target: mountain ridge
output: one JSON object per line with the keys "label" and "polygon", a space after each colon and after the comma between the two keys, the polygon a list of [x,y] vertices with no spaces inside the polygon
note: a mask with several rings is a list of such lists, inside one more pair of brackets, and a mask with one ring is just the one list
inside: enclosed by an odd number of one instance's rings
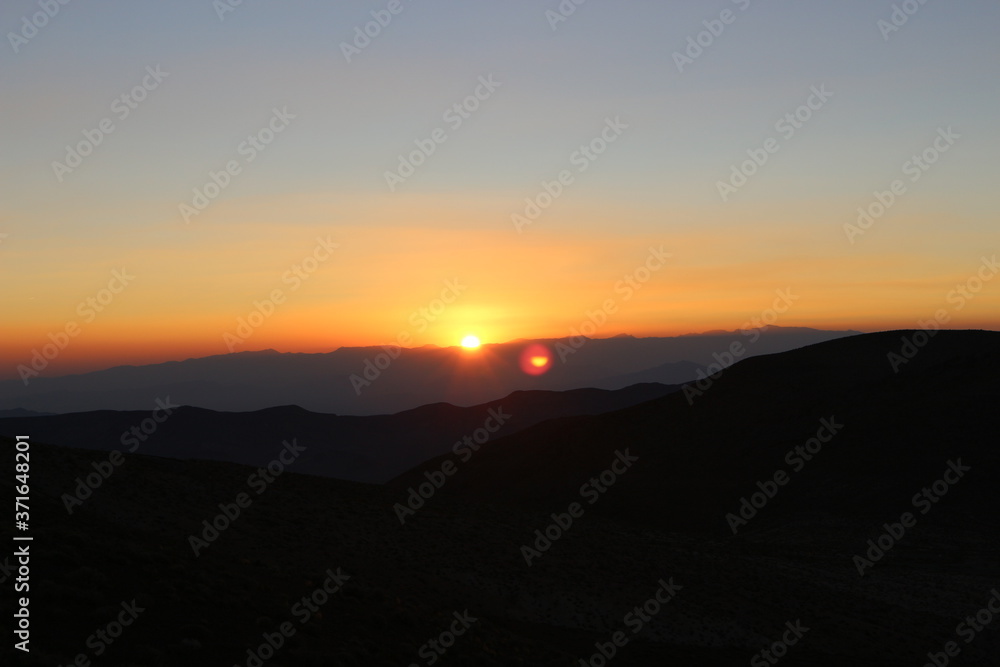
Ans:
{"label": "mountain ridge", "polygon": [[[897,374],[887,359],[914,331],[896,331],[834,340],[795,350],[745,359],[701,383],[687,384],[681,391],[601,415],[568,417],[555,422],[543,422],[488,444],[440,493],[469,502],[504,502],[518,506],[563,505],[575,496],[574,489],[607,466],[618,449],[629,448],[644,461],[629,472],[630,482],[620,494],[609,493],[594,510],[622,521],[638,515],[664,529],[726,532],[725,515],[739,506],[740,498],[756,491],[755,484],[788,467],[783,455],[813,438],[825,420],[844,426],[801,475],[815,486],[783,489],[753,527],[793,520],[795,503],[818,515],[825,506],[847,513],[872,513],[865,505],[885,507],[885,517],[891,518],[892,492],[905,502],[907,488],[921,489],[921,474],[930,475],[964,453],[954,442],[968,442],[967,453],[974,453],[984,476],[1000,473],[1000,453],[982,445],[993,426],[984,409],[991,399],[1000,397],[994,378],[1000,369],[1000,332],[941,332]],[[956,424],[947,438],[913,424],[913,415],[938,413],[951,409]],[[834,490],[831,479],[864,480],[857,501],[828,502]],[[440,467],[446,454],[388,482],[400,491],[419,482],[423,471]],[[667,512],[653,520],[642,508],[660,504],[687,509]],[[851,456],[869,463],[863,475],[850,472]],[[879,449],[885,422],[893,423],[896,433]],[[968,514],[983,522],[985,504]]]}
{"label": "mountain ridge", "polygon": [[[130,450],[171,458],[225,461],[249,465],[265,465],[274,458],[284,440],[295,438],[307,449],[297,464],[308,467],[310,473],[352,481],[380,483],[428,458],[450,450],[456,442],[482,428],[492,414],[506,415],[488,437],[511,433],[554,416],[607,411],[674,392],[680,387],[655,384],[641,384],[619,390],[581,389],[559,392],[536,390],[512,392],[505,397],[474,406],[462,407],[440,401],[392,414],[359,416],[312,412],[298,405],[270,407],[248,412],[218,411],[169,403],[155,410],[125,411],[102,410],[44,416],[21,416],[0,419],[0,434],[11,437],[26,432],[43,441],[63,446],[110,451],[128,446]],[[152,432],[142,430],[144,423]]]}
{"label": "mountain ridge", "polygon": [[[219,410],[254,410],[278,404],[294,403],[316,412],[359,415],[394,413],[429,402],[444,401],[467,406],[485,402],[519,389],[567,390],[582,387],[617,389],[640,380],[676,384],[696,378],[697,370],[714,363],[714,356],[737,342],[744,343],[747,356],[779,351],[854,333],[771,329],[747,336],[737,332],[715,336],[583,339],[564,338],[485,345],[475,351],[458,348],[342,348],[326,353],[243,352],[140,366],[119,366],[90,373],[31,379],[27,386],[19,380],[0,381],[0,410],[19,408],[44,412],[75,412],[100,409],[139,410],[168,395],[177,402]],[[535,376],[523,372],[519,357],[531,342],[547,346],[554,362],[546,374]],[[668,364],[678,364],[672,373]]]}

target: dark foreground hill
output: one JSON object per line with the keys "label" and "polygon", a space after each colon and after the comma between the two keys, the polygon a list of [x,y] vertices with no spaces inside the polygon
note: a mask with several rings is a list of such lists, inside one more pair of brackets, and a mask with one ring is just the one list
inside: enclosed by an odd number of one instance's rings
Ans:
{"label": "dark foreground hill", "polygon": [[[914,332],[888,332],[835,340],[784,353],[750,358],[703,382],[686,385],[683,391],[611,414],[551,420],[501,440],[471,459],[442,491],[467,501],[500,502],[529,507],[563,507],[592,475],[608,467],[620,449],[639,459],[627,472],[627,482],[603,496],[593,510],[619,520],[635,520],[672,530],[704,530],[723,535],[732,533],[726,514],[739,510],[741,499],[772,485],[776,474],[785,473],[784,483],[742,533],[795,521],[816,522],[831,514],[863,521],[892,518],[909,506],[911,496],[938,480],[954,460],[972,468],[939,508],[964,523],[996,522],[994,508],[1000,505],[1000,412],[1000,332],[946,331],[939,333],[909,361],[898,353]],[[391,484],[403,489],[420,480],[423,471],[441,466],[444,456],[402,476]],[[937,515],[938,501],[930,501]]]}
{"label": "dark foreground hill", "polygon": [[666,395],[679,388],[657,384],[641,384],[618,390],[580,389],[561,392],[541,391],[520,391],[482,405],[463,408],[441,402],[391,415],[355,417],[310,412],[294,405],[244,413],[219,412],[162,402],[155,411],[102,411],[0,419],[0,436],[29,433],[42,442],[80,448],[125,451],[172,458],[226,461],[265,466],[292,440],[303,450],[295,462],[296,470],[345,480],[381,483],[427,459],[452,450],[457,442],[463,451],[554,417],[605,413]]}
{"label": "dark foreground hill", "polygon": [[[1000,534],[997,530],[996,420],[998,333],[952,332],[939,334],[896,374],[886,359],[909,331],[858,337],[744,362],[726,370],[689,405],[682,393],[596,417],[572,417],[543,423],[491,443],[465,461],[453,457],[429,463],[382,487],[283,472],[259,492],[247,481],[256,471],[229,463],[189,462],[132,454],[69,515],[62,500],[100,452],[32,445],[32,665],[67,665],[80,653],[97,665],[587,665],[848,665],[864,667],[942,664],[996,666],[1000,653],[1000,616],[988,609],[1000,582]],[[724,516],[781,468],[790,477],[734,537]],[[784,453],[817,434],[822,418],[844,424],[798,473]],[[133,601],[145,611],[110,644],[92,638]],[[580,486],[618,467],[591,505]],[[925,487],[938,498],[924,514],[912,497]],[[14,496],[12,475],[0,476],[0,492]],[[616,449],[639,460],[614,466]],[[412,501],[414,486],[427,496]]]}

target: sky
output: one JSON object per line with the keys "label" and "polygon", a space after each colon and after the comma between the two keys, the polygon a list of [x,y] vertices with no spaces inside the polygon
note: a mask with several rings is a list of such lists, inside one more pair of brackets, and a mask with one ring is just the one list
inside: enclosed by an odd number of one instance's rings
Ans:
{"label": "sky", "polygon": [[0,269],[6,289],[1,291],[0,377],[17,377],[17,367],[44,352],[47,375],[266,348],[303,353],[388,343],[454,345],[471,332],[486,342],[567,336],[591,321],[596,335],[673,335],[764,323],[866,331],[918,327],[934,318],[945,328],[1000,328],[1000,285],[994,283],[997,228],[996,171],[1000,5],[993,1],[938,2],[713,0],[708,2],[523,0],[153,1],[6,0],[0,8],[0,137]]}

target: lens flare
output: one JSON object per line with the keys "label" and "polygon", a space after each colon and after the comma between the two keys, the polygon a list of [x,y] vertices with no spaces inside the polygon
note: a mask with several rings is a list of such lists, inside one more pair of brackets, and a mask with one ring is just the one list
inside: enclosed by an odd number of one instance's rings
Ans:
{"label": "lens flare", "polygon": [[535,343],[528,346],[521,352],[520,359],[520,366],[522,371],[529,375],[539,376],[547,372],[552,367],[552,355],[549,349],[543,345]]}

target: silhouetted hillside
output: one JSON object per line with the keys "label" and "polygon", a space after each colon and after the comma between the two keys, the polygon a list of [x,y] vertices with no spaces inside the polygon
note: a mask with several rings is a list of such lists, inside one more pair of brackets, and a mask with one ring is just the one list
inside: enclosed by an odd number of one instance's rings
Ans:
{"label": "silhouetted hillside", "polygon": [[[65,498],[107,453],[50,446],[32,433],[32,653],[26,665],[70,664],[79,653],[96,659],[90,638],[134,600],[143,615],[97,659],[107,665],[256,665],[255,656],[286,622],[296,631],[260,663],[282,665],[430,665],[429,643],[470,617],[468,631],[449,639],[440,664],[490,667],[601,664],[601,651],[615,653],[602,664],[635,667],[664,664],[716,667],[774,664],[763,656],[782,656],[781,665],[895,667],[925,664],[954,641],[963,665],[991,667],[1000,653],[995,615],[969,638],[970,622],[994,597],[1000,574],[996,432],[1000,333],[942,331],[894,374],[888,358],[913,331],[853,337],[740,362],[701,386],[702,395],[675,393],[610,413],[550,419],[486,445],[465,460],[451,456],[431,460],[384,486],[319,478],[297,462],[257,492],[260,471],[228,462],[182,461],[132,454],[69,514]],[[781,469],[790,478],[733,534],[725,516]],[[266,430],[268,423],[330,417],[281,407],[270,412],[210,416]],[[462,416],[459,407],[430,406],[407,417],[415,430]],[[828,440],[797,473],[785,455],[818,434]],[[298,613],[333,574],[344,582],[309,614]],[[566,397],[529,393],[510,398],[527,404],[548,401],[550,411]],[[0,492],[14,496],[13,475],[0,476]],[[247,497],[237,516],[226,517],[242,493]],[[96,413],[86,418],[115,420],[114,413]]]}
{"label": "silhouetted hillside", "polygon": [[[500,502],[555,509],[577,496],[580,485],[610,465],[616,450],[627,448],[640,459],[627,474],[627,483],[606,494],[594,510],[624,520],[639,521],[671,529],[701,529],[723,534],[730,532],[725,517],[780,469],[790,472],[790,480],[745,531],[797,520],[818,521],[824,516],[892,518],[914,493],[938,479],[954,458],[973,466],[968,480],[934,513],[968,523],[995,522],[992,508],[1000,504],[1000,486],[987,482],[998,478],[997,417],[994,407],[1000,398],[1000,334],[994,332],[942,331],[895,373],[889,359],[914,332],[884,332],[831,341],[788,352],[746,359],[709,380],[660,399],[610,414],[551,420],[491,444],[466,464],[443,491],[471,501]],[[816,436],[826,419],[844,427],[810,461],[794,453],[790,465],[785,454]],[[392,482],[402,489],[419,480],[422,470],[441,465],[437,459]]]}
{"label": "silhouetted hillside", "polygon": [[[429,458],[451,451],[458,441],[465,449],[554,417],[607,412],[665,395],[679,387],[644,383],[619,390],[581,389],[563,392],[520,391],[482,405],[462,408],[442,402],[391,415],[357,417],[314,413],[293,405],[250,412],[219,412],[164,403],[157,411],[101,411],[0,419],[0,436],[30,433],[41,441],[78,448],[126,451],[173,458],[227,461],[262,466],[275,458],[286,440],[295,439],[305,450],[296,464],[299,471],[348,480],[380,483]],[[463,443],[466,436],[473,438],[472,445]]]}

